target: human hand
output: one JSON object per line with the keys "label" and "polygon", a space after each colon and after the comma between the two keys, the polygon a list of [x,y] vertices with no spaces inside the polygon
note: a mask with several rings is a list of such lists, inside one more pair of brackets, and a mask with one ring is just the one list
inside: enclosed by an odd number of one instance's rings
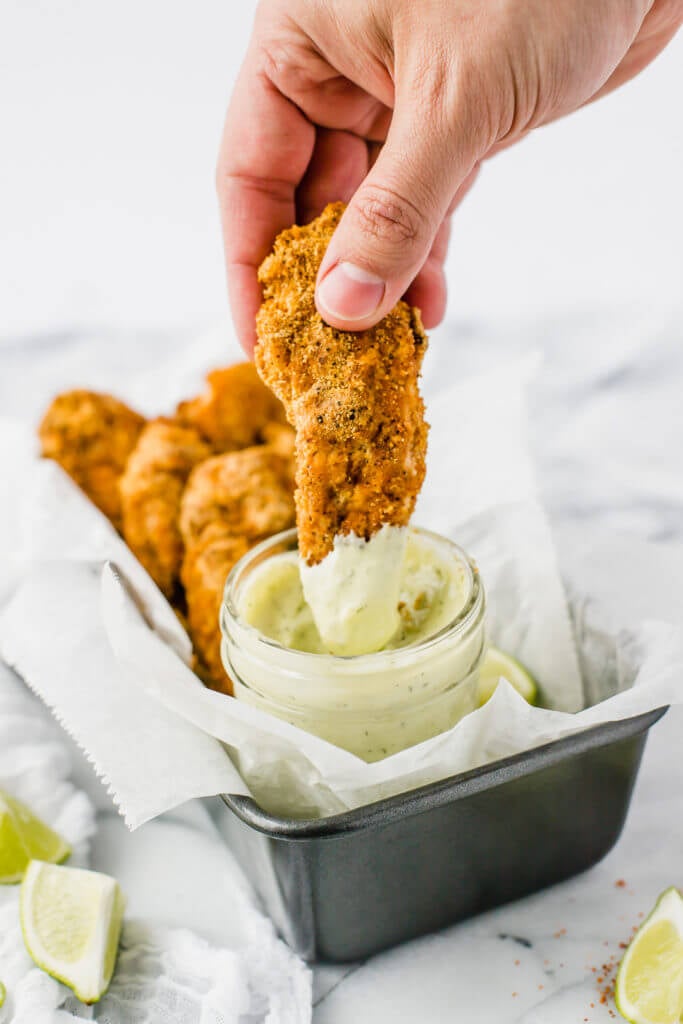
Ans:
{"label": "human hand", "polygon": [[482,160],[536,128],[581,106],[633,77],[663,49],[683,20],[682,0],[447,0],[260,0],[250,45],[228,109],[217,173],[231,306],[240,340],[249,352],[255,343],[254,320],[261,298],[256,272],[279,230],[315,217],[329,201],[342,199],[349,204],[320,268],[315,299],[320,314],[334,327],[355,331],[375,325],[404,293],[421,311],[427,328],[440,323],[446,304],[445,260],[451,214],[473,181]]}

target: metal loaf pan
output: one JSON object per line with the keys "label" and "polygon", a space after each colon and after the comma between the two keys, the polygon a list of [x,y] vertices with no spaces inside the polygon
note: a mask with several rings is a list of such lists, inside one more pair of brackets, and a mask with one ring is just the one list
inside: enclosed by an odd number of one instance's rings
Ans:
{"label": "metal loaf pan", "polygon": [[285,940],[305,959],[340,962],[358,959],[567,879],[598,862],[616,843],[625,820],[648,729],[667,711],[663,708],[629,719],[608,723],[488,765],[349,812],[317,820],[286,819],[263,812],[249,797],[224,795],[217,823]]}

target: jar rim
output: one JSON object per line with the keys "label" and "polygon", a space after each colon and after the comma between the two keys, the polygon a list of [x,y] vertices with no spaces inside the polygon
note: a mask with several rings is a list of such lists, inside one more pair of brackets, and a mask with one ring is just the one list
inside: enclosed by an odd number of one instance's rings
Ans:
{"label": "jar rim", "polygon": [[422,536],[447,546],[469,571],[470,579],[470,591],[467,600],[451,621],[429,636],[414,644],[357,655],[338,655],[303,651],[283,645],[278,641],[263,634],[239,616],[233,593],[239,578],[252,561],[260,558],[271,548],[296,542],[297,532],[295,527],[271,536],[251,549],[234,565],[225,582],[220,613],[220,630],[225,639],[235,639],[230,634],[230,627],[260,648],[278,652],[284,663],[301,664],[302,658],[310,665],[313,659],[340,667],[366,664],[376,670],[385,662],[393,662],[402,656],[411,657],[429,651],[444,640],[460,633],[465,633],[477,618],[483,599],[483,586],[476,562],[459,545],[442,535],[424,528],[411,526],[407,528]]}

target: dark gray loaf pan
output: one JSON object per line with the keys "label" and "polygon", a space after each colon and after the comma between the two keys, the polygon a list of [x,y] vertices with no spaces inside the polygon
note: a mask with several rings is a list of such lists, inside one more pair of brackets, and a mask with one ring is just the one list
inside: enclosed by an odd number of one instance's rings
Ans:
{"label": "dark gray loaf pan", "polygon": [[262,811],[249,797],[225,795],[217,819],[230,847],[263,900],[280,933],[293,949],[308,960],[345,961],[358,959],[564,880],[598,862],[616,843],[625,820],[648,729],[667,711],[663,708],[630,719],[608,723],[488,765],[352,811],[319,820],[284,819]]}

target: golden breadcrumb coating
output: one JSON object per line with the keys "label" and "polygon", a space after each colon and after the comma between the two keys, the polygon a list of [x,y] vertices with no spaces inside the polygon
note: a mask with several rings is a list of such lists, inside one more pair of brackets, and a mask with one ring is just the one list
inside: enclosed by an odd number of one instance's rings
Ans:
{"label": "golden breadcrumb coating", "polygon": [[230,683],[225,674],[220,657],[219,615],[225,581],[229,572],[240,557],[261,540],[293,525],[295,514],[290,470],[287,460],[265,445],[213,457],[198,465],[191,473],[181,501],[180,528],[185,548],[181,577],[185,587],[190,634],[200,662],[216,688],[229,692]]}
{"label": "golden breadcrumb coating", "polygon": [[180,404],[175,415],[179,422],[193,426],[209,441],[216,452],[225,452],[251,446],[261,442],[263,428],[271,421],[286,423],[283,406],[259,377],[253,364],[247,362],[212,371],[207,377],[208,390],[203,395]]}
{"label": "golden breadcrumb coating", "polygon": [[285,460],[291,491],[294,492],[295,482],[295,448],[296,434],[292,427],[274,422],[266,424],[263,430],[263,442],[269,449],[279,455]]}
{"label": "golden breadcrumb coating", "polygon": [[262,437],[263,443],[267,445],[278,454],[287,459],[293,461],[294,457],[296,436],[294,430],[291,426],[272,421],[266,424],[262,431]]}
{"label": "golden breadcrumb coating", "polygon": [[215,527],[232,536],[243,536],[250,540],[259,539],[285,529],[293,524],[294,510],[286,460],[265,445],[212,457],[201,464],[191,473],[181,504],[180,528],[186,547],[203,546],[207,539],[212,540]]}
{"label": "golden breadcrumb coating", "polygon": [[203,548],[198,548],[183,563],[183,579],[187,594],[188,628],[195,652],[195,670],[205,684],[227,694],[232,694],[232,682],[223,667],[220,654],[220,641],[219,616],[225,582],[232,568],[251,547],[245,538],[225,536],[217,539]]}
{"label": "golden breadcrumb coating", "polygon": [[145,423],[144,418],[110,395],[79,389],[58,395],[48,408],[39,427],[42,455],[57,461],[117,529],[121,529],[121,509],[118,482],[130,453],[135,446]]}
{"label": "golden breadcrumb coating", "polygon": [[198,464],[211,456],[211,448],[200,436],[197,430],[161,418],[145,425],[119,482],[121,498],[124,539],[168,599],[176,597],[183,552],[183,544],[179,527],[180,501],[190,472]]}
{"label": "golden breadcrumb coating", "polygon": [[348,333],[328,326],[316,310],[314,299],[316,275],[330,239],[343,213],[343,204],[330,204],[320,216],[305,227],[296,226],[280,233],[258,273],[265,297],[257,317],[256,365],[262,377],[284,404],[288,419],[296,429],[296,501],[299,550],[308,564],[318,564],[333,547],[334,536],[352,534],[368,539],[385,524],[400,526],[408,524],[425,474],[427,431],[418,380],[427,341],[418,311],[402,301],[373,329]]}

